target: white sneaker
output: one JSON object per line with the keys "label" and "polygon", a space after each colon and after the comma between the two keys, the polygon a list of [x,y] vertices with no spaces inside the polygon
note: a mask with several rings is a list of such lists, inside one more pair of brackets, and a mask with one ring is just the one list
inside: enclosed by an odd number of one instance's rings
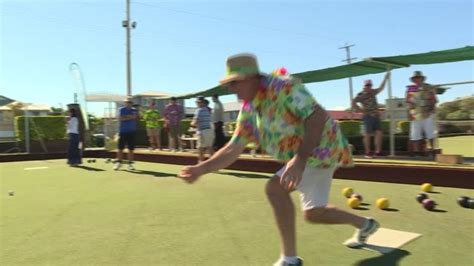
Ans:
{"label": "white sneaker", "polygon": [[290,263],[283,261],[283,259],[279,258],[281,259],[272,265],[274,266],[301,266],[303,265],[303,261],[302,259],[298,257],[298,261],[294,263]]}
{"label": "white sneaker", "polygon": [[120,169],[121,165],[121,162],[116,162],[114,165],[113,170],[117,170],[116,171]]}
{"label": "white sneaker", "polygon": [[134,171],[135,169],[133,165],[133,163],[129,163],[128,166],[127,170],[128,169],[130,171]]}
{"label": "white sneaker", "polygon": [[376,220],[372,218],[368,218],[367,223],[364,227],[364,228],[356,230],[356,231],[353,237],[345,242],[343,243],[348,247],[353,248],[357,248],[361,247],[365,245],[368,238],[371,235],[377,231],[380,225]]}

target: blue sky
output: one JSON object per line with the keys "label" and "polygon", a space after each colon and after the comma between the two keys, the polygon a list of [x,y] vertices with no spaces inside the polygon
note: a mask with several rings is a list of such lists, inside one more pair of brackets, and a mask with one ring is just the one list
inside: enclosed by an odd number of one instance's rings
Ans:
{"label": "blue sky", "polygon": [[[213,87],[224,74],[226,57],[237,52],[252,52],[258,56],[261,70],[268,72],[282,65],[293,73],[341,65],[346,53],[339,48],[346,43],[355,44],[351,51],[353,57],[360,59],[373,56],[388,56],[458,48],[474,44],[474,6],[471,0],[422,1],[390,0],[352,1],[169,1],[131,0],[131,18],[138,23],[132,34],[132,92],[136,93],[153,90],[181,94]],[[1,0],[0,13],[1,19],[0,94],[21,101],[47,104],[57,107],[73,102],[74,84],[68,69],[70,63],[75,62],[80,65],[88,93],[105,92],[126,95],[125,32],[120,23],[125,17],[125,0],[65,1]],[[413,70],[422,70],[431,84],[474,80],[474,63],[466,62],[417,66],[394,71],[392,83],[394,97],[402,97]],[[348,81],[344,80],[308,84],[309,90],[323,106],[329,109],[349,106]],[[474,94],[473,84],[455,87],[440,97],[441,102],[456,98]],[[359,91],[363,80],[372,78],[377,85],[384,75],[378,74],[353,78],[355,92]],[[106,104],[90,104],[88,109],[97,115],[103,115]],[[387,90],[379,96],[379,102],[383,102],[387,95]],[[223,101],[232,101],[236,97],[228,96]]]}

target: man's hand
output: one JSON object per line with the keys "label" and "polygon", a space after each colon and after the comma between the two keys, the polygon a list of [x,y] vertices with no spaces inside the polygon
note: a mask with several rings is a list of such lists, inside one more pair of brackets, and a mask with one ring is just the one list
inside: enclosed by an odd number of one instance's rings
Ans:
{"label": "man's hand", "polygon": [[299,159],[298,156],[295,156],[287,163],[286,168],[281,177],[280,178],[280,185],[281,185],[286,189],[290,191],[296,189],[296,188],[299,184],[301,182],[304,170],[306,166],[306,160]]}
{"label": "man's hand", "polygon": [[204,173],[200,167],[196,165],[194,166],[187,166],[180,171],[177,176],[177,177],[182,179],[186,182],[191,184],[195,182],[200,176],[204,174]]}

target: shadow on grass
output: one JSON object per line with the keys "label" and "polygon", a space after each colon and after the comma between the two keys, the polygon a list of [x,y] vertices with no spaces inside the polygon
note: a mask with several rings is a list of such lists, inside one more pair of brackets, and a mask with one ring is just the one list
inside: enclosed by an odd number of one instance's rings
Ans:
{"label": "shadow on grass", "polygon": [[104,169],[96,168],[88,166],[82,165],[77,165],[79,166],[75,166],[74,168],[78,168],[90,171],[97,171],[95,172],[105,171]]}
{"label": "shadow on grass", "polygon": [[177,174],[175,173],[169,173],[159,172],[143,170],[137,170],[129,171],[127,170],[128,172],[136,174],[144,175],[148,175],[156,177],[173,177],[171,178],[177,177]]}
{"label": "shadow on grass", "polygon": [[224,172],[221,174],[225,175],[229,175],[241,178],[261,178],[268,179],[272,176],[271,174],[267,175],[259,174],[248,173],[230,172]]}
{"label": "shadow on grass", "polygon": [[393,212],[399,212],[399,209],[393,208],[387,208],[385,209],[384,210],[384,211]]}
{"label": "shadow on grass", "polygon": [[352,209],[359,210],[365,210],[363,211],[368,210],[370,210],[368,208],[364,207],[356,207]]}
{"label": "shadow on grass", "polygon": [[362,203],[359,205],[364,206],[371,206],[371,204],[367,203]]}
{"label": "shadow on grass", "polygon": [[429,192],[426,193],[430,194],[441,194],[441,192],[437,191],[433,191]]}
{"label": "shadow on grass", "polygon": [[445,213],[448,211],[441,209],[433,209],[435,210],[431,210],[431,212],[436,212]]}
{"label": "shadow on grass", "polygon": [[[382,254],[379,256],[362,260],[355,263],[354,265],[359,266],[395,266],[400,265],[400,262],[402,258],[411,254],[408,251],[400,249],[394,249],[391,253]],[[373,246],[373,250],[377,250],[376,246]]]}

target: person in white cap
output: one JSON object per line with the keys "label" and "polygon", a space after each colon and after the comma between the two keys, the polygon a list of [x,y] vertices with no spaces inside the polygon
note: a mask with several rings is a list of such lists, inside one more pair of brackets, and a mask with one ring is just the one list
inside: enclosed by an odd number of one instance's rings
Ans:
{"label": "person in white cap", "polygon": [[[365,158],[372,158],[373,155],[378,156],[382,156],[382,141],[383,135],[378,105],[376,96],[383,90],[388,79],[390,75],[390,72],[387,72],[384,79],[379,87],[375,89],[372,88],[373,86],[372,80],[366,80],[364,83],[364,87],[362,92],[358,93],[356,97],[353,100],[352,105],[355,111],[363,113],[364,133],[364,138]],[[371,153],[371,137],[375,135],[375,153]],[[361,103],[362,108],[357,104]]]}

